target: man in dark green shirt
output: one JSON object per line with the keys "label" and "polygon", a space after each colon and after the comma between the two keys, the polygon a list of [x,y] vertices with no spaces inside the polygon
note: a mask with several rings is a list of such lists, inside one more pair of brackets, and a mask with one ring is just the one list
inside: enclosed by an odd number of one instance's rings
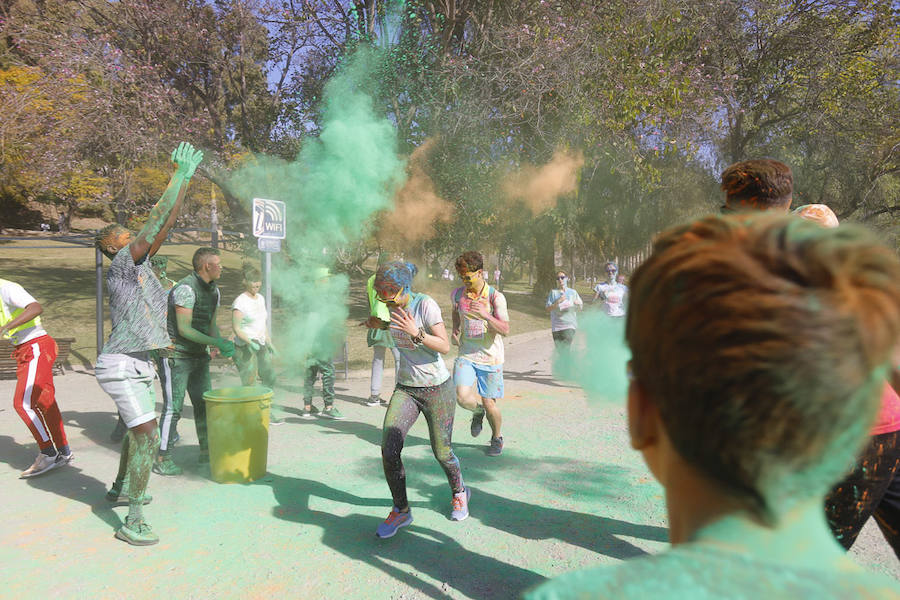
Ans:
{"label": "man in dark green shirt", "polygon": [[200,449],[200,463],[209,462],[205,401],[202,395],[211,388],[209,368],[210,355],[207,347],[214,346],[227,358],[234,353],[234,342],[221,337],[215,320],[216,310],[220,303],[220,294],[215,282],[221,275],[220,253],[215,248],[201,247],[195,253],[192,260],[194,271],[175,285],[168,295],[168,332],[174,346],[173,354],[168,360],[172,376],[171,402],[164,404],[160,421],[160,447],[158,459],[152,468],[154,472],[163,475],[180,475],[183,469],[172,461],[170,453],[183,407],[185,392],[190,395]]}

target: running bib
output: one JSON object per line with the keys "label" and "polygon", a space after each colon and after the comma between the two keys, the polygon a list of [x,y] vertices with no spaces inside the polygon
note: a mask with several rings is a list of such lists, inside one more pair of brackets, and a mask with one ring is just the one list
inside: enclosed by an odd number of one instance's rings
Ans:
{"label": "running bib", "polygon": [[607,301],[611,307],[617,308],[622,304],[623,297],[620,293],[615,292],[607,294]]}
{"label": "running bib", "polygon": [[460,312],[464,314],[463,321],[463,336],[469,339],[483,339],[487,331],[486,322],[482,319],[469,317],[468,314],[472,312],[474,301],[467,297],[463,297],[459,302]]}

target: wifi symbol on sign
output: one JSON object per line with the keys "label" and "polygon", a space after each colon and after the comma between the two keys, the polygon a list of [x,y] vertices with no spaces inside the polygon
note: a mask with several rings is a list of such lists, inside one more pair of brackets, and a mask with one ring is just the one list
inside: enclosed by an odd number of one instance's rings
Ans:
{"label": "wifi symbol on sign", "polygon": [[284,203],[279,201],[255,198],[253,200],[253,232],[256,237],[279,238],[284,238],[286,231],[286,213]]}

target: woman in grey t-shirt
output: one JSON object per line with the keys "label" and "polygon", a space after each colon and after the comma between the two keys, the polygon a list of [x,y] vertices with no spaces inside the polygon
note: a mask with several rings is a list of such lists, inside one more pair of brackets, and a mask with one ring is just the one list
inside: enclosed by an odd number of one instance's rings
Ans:
{"label": "woman in grey t-shirt", "polygon": [[393,508],[386,520],[377,527],[376,535],[381,538],[391,537],[401,528],[412,522],[406,491],[404,468],[400,456],[408,431],[421,413],[425,416],[434,455],[446,473],[453,496],[451,519],[458,521],[468,517],[468,500],[470,493],[463,483],[458,459],[452,451],[451,440],[456,403],[454,387],[441,355],[449,351],[450,345],[439,306],[430,296],[411,291],[411,283],[418,269],[413,264],[405,262],[390,262],[381,266],[376,273],[374,284],[376,294],[388,307],[391,313],[391,322],[381,322],[381,327],[389,330],[400,354],[400,362],[397,383],[384,420],[382,444],[383,467],[393,500]]}

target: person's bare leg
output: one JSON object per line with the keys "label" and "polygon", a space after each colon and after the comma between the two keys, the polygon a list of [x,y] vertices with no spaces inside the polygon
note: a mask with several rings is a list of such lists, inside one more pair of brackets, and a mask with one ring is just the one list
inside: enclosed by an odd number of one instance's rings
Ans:
{"label": "person's bare leg", "polygon": [[498,438],[502,437],[501,432],[502,418],[500,410],[496,403],[497,399],[489,398],[482,398],[485,414],[492,431],[492,438]]}
{"label": "person's bare leg", "polygon": [[470,386],[457,386],[456,388],[457,402],[460,407],[473,412],[477,412],[481,410],[481,398],[476,389],[475,385]]}

